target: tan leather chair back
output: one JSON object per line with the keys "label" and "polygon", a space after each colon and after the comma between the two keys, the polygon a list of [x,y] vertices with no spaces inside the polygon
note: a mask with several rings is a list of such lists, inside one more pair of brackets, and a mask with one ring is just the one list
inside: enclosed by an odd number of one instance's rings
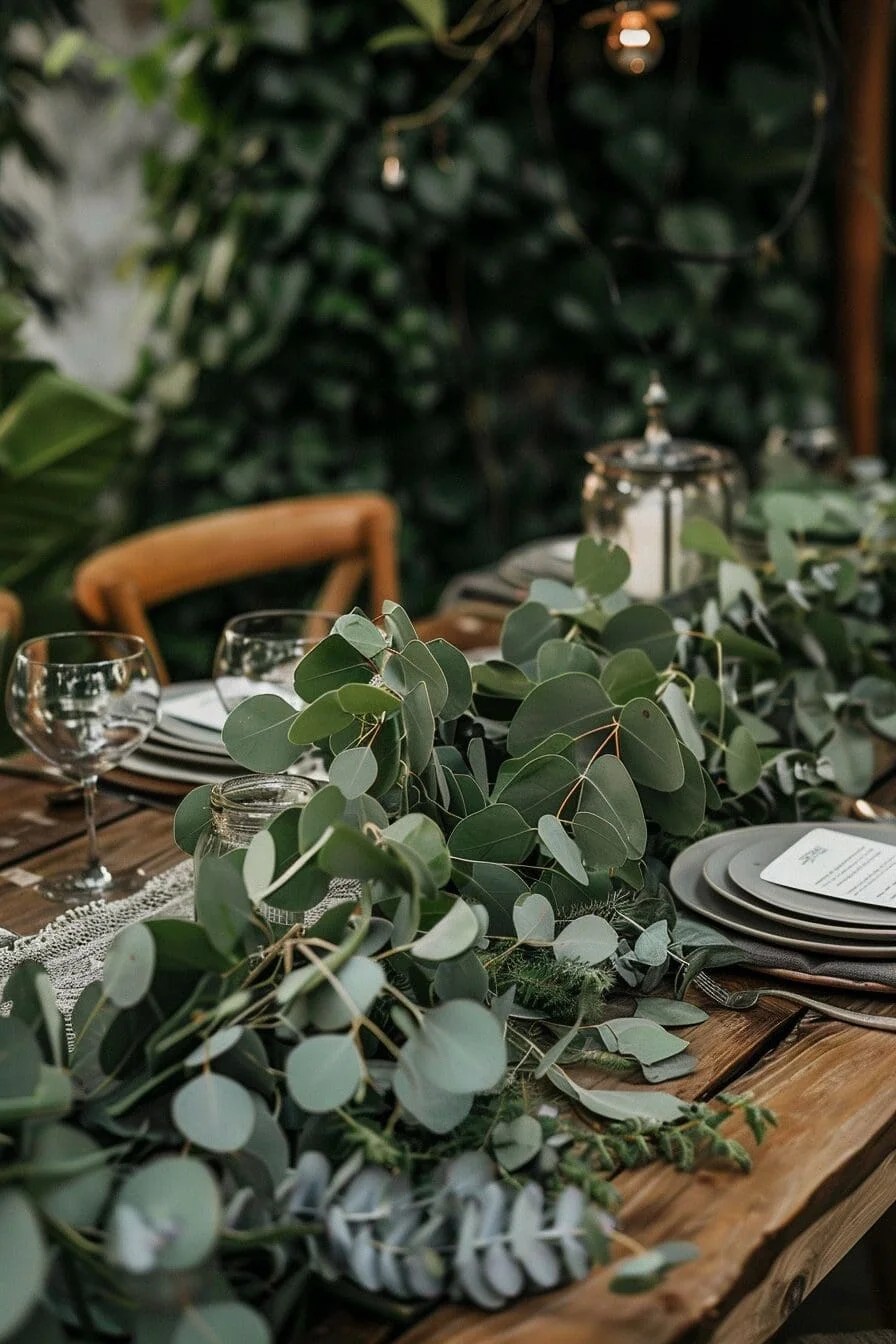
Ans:
{"label": "tan leather chair back", "polygon": [[389,497],[367,492],[287,500],[226,511],[152,529],[104,548],[81,564],[75,574],[74,597],[86,620],[95,627],[137,634],[145,639],[164,682],[170,679],[146,610],[184,594],[249,577],[326,562],[334,563],[315,604],[319,610],[340,613],[349,610],[365,578],[369,581],[370,611],[377,616],[385,599],[399,600],[396,542],[398,511]]}

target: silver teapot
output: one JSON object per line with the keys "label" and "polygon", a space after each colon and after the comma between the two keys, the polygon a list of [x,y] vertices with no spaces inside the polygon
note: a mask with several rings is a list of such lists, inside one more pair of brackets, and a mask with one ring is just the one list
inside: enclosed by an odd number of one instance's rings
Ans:
{"label": "silver teapot", "polygon": [[632,569],[626,589],[636,599],[655,599],[690,586],[701,578],[705,558],[681,547],[681,532],[686,521],[694,516],[708,518],[729,535],[747,500],[746,477],[732,451],[693,440],[673,438],[666,425],[667,392],[658,374],[654,372],[643,400],[648,415],[644,438],[609,441],[585,455],[591,467],[582,489],[584,531],[619,544],[629,553]]}

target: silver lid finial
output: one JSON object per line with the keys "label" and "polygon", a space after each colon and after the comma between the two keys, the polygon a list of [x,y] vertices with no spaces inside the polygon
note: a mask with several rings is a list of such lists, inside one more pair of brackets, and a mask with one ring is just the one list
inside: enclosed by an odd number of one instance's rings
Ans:
{"label": "silver lid finial", "polygon": [[647,411],[647,423],[644,436],[645,442],[651,450],[658,451],[663,449],[672,439],[666,423],[665,410],[668,404],[668,394],[658,371],[653,369],[650,376],[650,381],[642,401]]}

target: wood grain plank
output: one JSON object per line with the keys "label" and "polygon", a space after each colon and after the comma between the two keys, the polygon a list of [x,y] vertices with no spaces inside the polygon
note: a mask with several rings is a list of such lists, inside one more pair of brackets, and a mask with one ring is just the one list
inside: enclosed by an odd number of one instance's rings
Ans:
{"label": "wood grain plank", "polygon": [[[0,776],[0,863],[7,867],[65,843],[74,837],[85,834],[84,806],[77,800],[64,806],[48,806],[47,795],[61,786],[56,784],[45,784],[39,781]],[[133,805],[123,800],[100,794],[97,800],[97,818],[99,827],[135,811]]]}
{"label": "wood grain plank", "polygon": [[[623,1174],[616,1183],[624,1199],[622,1225],[628,1234],[648,1244],[671,1238],[694,1240],[702,1252],[698,1260],[677,1270],[661,1288],[637,1297],[621,1297],[608,1292],[609,1272],[601,1271],[554,1294],[528,1300],[496,1316],[444,1307],[401,1338],[401,1344],[577,1344],[599,1336],[602,1344],[694,1344],[714,1337],[741,1300],[758,1290],[782,1261],[793,1280],[812,1277],[815,1265],[827,1268],[854,1243],[866,1224],[856,1212],[861,1198],[845,1203],[887,1162],[876,1212],[896,1197],[890,1162],[896,1138],[896,1035],[868,1032],[831,1022],[802,1027],[740,1081],[780,1115],[781,1126],[759,1153],[753,1174],[748,1179],[728,1171],[703,1171],[687,1177],[661,1166]],[[718,1336],[730,1344],[758,1344],[768,1336],[768,1321],[742,1317],[743,1333]],[[834,1242],[830,1214],[841,1205],[847,1209]],[[878,1003],[876,1009],[896,1016],[896,1003]],[[780,1261],[789,1246],[794,1248],[791,1259]]]}
{"label": "wood grain plank", "polygon": [[[85,859],[84,840],[80,837],[28,859],[27,864],[4,865],[0,872],[0,925],[18,934],[35,933],[61,913],[62,907],[40,897],[33,882],[23,885],[28,879],[62,875],[82,868]],[[171,818],[168,814],[148,810],[126,816],[107,825],[101,833],[101,856],[114,874],[139,869],[147,877],[166,870],[186,857],[174,844]]]}

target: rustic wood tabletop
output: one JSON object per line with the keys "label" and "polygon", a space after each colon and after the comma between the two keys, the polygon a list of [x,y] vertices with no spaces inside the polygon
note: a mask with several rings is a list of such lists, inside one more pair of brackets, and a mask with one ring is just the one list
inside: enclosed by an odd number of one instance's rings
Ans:
{"label": "rustic wood tabletop", "polygon": [[[660,1288],[635,1297],[610,1294],[607,1271],[597,1271],[583,1281],[492,1315],[456,1306],[441,1306],[407,1329],[341,1305],[311,1332],[316,1344],[378,1344],[391,1338],[401,1344],[587,1344],[672,1344],[677,1341],[752,1344],[767,1340],[807,1294],[896,1201],[896,1036],[811,1018],[801,1009],[771,1002],[744,1014],[715,1012],[689,1035],[701,1067],[677,1086],[679,1095],[707,1101],[726,1089],[750,1092],[778,1113],[780,1124],[757,1153],[754,1172],[748,1178],[727,1170],[707,1170],[686,1178],[660,1164],[620,1175],[616,1184],[624,1199],[620,1223],[627,1233],[648,1245],[669,1238],[694,1240],[700,1258],[676,1270]],[[27,779],[0,778],[0,925],[19,935],[36,932],[60,912],[35,891],[39,878],[77,868],[83,857],[83,819],[79,806],[51,804],[47,796],[59,787]],[[171,813],[103,795],[99,809],[103,858],[114,869],[139,867],[149,876],[166,870],[184,857],[173,843]],[[818,996],[850,1007],[896,1015],[896,999],[821,991]],[[896,782],[880,783],[872,797],[884,804],[896,801]],[[745,973],[722,973],[727,985],[758,983]]]}

